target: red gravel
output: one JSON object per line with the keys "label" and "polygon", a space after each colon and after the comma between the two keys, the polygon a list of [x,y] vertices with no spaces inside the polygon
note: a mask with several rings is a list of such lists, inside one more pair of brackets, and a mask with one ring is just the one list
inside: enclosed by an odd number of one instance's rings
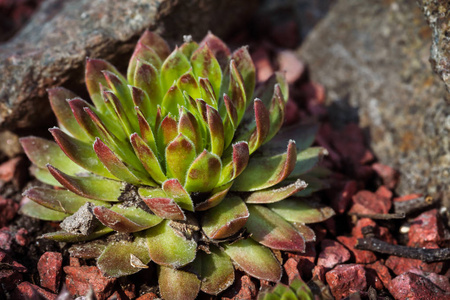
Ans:
{"label": "red gravel", "polygon": [[67,288],[71,295],[76,296],[84,296],[91,286],[98,300],[102,300],[106,299],[111,295],[113,286],[117,278],[108,278],[103,276],[98,268],[93,266],[81,266],[79,267],[67,266],[63,268],[66,275],[66,280],[65,280]]}
{"label": "red gravel", "polygon": [[346,262],[350,259],[350,253],[343,245],[336,241],[328,239],[322,240],[321,247],[322,251],[320,252],[317,263],[318,266],[322,266],[326,268],[330,269],[338,264]]}
{"label": "red gravel", "polygon": [[400,299],[417,300],[421,299],[434,300],[450,299],[450,294],[444,291],[436,285],[432,283],[429,279],[413,273],[407,272],[393,279],[389,287],[389,292],[393,295],[395,299]]}
{"label": "red gravel", "polygon": [[62,262],[63,258],[61,253],[57,252],[45,252],[41,257],[38,263],[38,270],[40,277],[41,286],[50,290],[56,293],[58,292],[62,273]]}
{"label": "red gravel", "polygon": [[367,288],[366,275],[366,271],[362,265],[354,264],[346,264],[344,265],[339,265],[334,269],[326,273],[326,280],[330,287],[331,291],[333,295],[336,299],[342,299],[358,291],[363,291]]}

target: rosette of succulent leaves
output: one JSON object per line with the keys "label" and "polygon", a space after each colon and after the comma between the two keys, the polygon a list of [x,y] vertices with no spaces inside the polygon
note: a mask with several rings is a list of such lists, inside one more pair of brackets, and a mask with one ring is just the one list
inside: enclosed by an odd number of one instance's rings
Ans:
{"label": "rosette of succulent leaves", "polygon": [[282,128],[289,89],[282,73],[277,73],[255,89],[255,68],[247,48],[243,46],[232,53],[225,43],[209,32],[200,44],[189,39],[171,52],[166,40],[148,30],[141,37],[130,60],[126,76],[122,75],[112,64],[100,59],[86,59],[86,84],[92,103],[87,102],[64,88],[49,89],[50,103],[60,126],[49,129],[55,142],[32,136],[21,139],[21,144],[33,164],[32,171],[36,178],[53,187],[33,187],[24,193],[31,200],[21,208],[22,213],[44,220],[61,221],[61,231],[48,233],[42,237],[58,241],[74,243],[70,250],[72,257],[96,258],[99,269],[107,276],[118,277],[138,272],[152,263],[156,264],[160,291],[164,299],[195,299],[200,290],[216,296],[234,282],[236,268],[256,278],[278,283],[281,277],[280,251],[303,252],[307,242],[315,239],[314,232],[304,224],[324,221],[334,214],[333,210],[302,198],[323,187],[327,172],[315,166],[325,151],[321,148],[312,146],[317,126],[311,124]]}

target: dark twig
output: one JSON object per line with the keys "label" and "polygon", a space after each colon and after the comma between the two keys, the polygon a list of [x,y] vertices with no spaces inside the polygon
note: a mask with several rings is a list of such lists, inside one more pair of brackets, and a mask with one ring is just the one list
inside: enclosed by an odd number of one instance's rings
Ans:
{"label": "dark twig", "polygon": [[396,213],[403,213],[407,214],[432,205],[436,201],[430,196],[424,196],[420,197],[405,201],[395,201],[394,204],[394,209]]}
{"label": "dark twig", "polygon": [[361,250],[365,250],[407,258],[418,259],[428,263],[446,260],[450,260],[450,248],[432,249],[420,248],[416,248],[398,245],[393,245],[375,238],[371,237],[366,237],[358,240],[355,248]]}
{"label": "dark twig", "polygon": [[401,213],[383,214],[371,214],[353,213],[349,213],[349,215],[353,215],[358,217],[361,218],[366,218],[382,220],[403,219],[404,217],[405,219],[405,213]]}

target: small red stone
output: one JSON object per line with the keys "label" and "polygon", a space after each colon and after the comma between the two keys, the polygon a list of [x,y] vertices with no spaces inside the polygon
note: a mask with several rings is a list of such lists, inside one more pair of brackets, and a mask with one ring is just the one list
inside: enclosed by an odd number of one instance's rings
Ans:
{"label": "small red stone", "polygon": [[13,241],[13,235],[10,231],[8,227],[4,227],[0,229],[0,249],[7,251],[11,250],[11,246]]}
{"label": "small red stone", "polygon": [[390,189],[394,189],[398,183],[400,176],[400,174],[395,170],[391,167],[380,163],[376,163],[372,164],[372,167],[375,171],[381,178],[383,180],[383,184],[388,188]]}
{"label": "small red stone", "polygon": [[75,257],[70,257],[69,260],[69,265],[75,267],[79,267],[81,266],[80,259]]}
{"label": "small red stone", "polygon": [[450,293],[445,292],[440,288],[434,284],[428,279],[419,275],[412,273],[408,272],[398,276],[392,280],[390,285],[388,288],[390,293],[397,299],[419,300],[420,299],[435,300],[450,299]]}
{"label": "small red stone", "polygon": [[57,298],[57,294],[56,294],[49,292],[42,288],[36,285],[32,284],[28,282],[21,282],[16,288],[13,292],[13,296],[12,299],[34,299],[38,300],[39,299],[54,300]]}
{"label": "small red stone", "polygon": [[252,54],[252,58],[256,68],[256,73],[257,81],[259,82],[263,82],[267,80],[273,73],[273,70],[271,62],[268,54],[266,49],[263,48],[265,47],[258,47]]}
{"label": "small red stone", "polygon": [[137,298],[136,300],[156,300],[160,299],[155,293],[151,292],[152,293],[147,293]]}
{"label": "small red stone", "polygon": [[27,245],[28,243],[28,231],[24,228],[20,228],[17,232],[15,236],[15,240],[18,245],[23,246]]}
{"label": "small red stone", "polygon": [[444,263],[442,262],[426,263],[420,260],[393,256],[391,256],[386,260],[385,265],[390,269],[397,275],[416,269],[426,272],[439,273],[442,271]]}
{"label": "small red stone", "polygon": [[325,267],[317,265],[317,267],[316,265],[312,271],[312,278],[316,280],[317,279],[323,282],[325,282],[326,278],[325,280],[326,269]]}
{"label": "small red stone", "polygon": [[412,273],[419,275],[428,279],[443,290],[450,293],[450,280],[448,276],[436,274],[437,273],[429,273],[418,270],[411,270],[411,274]]}
{"label": "small red stone", "polygon": [[351,256],[349,251],[342,245],[336,241],[328,239],[324,239],[321,243],[321,248],[322,250],[319,255],[317,263],[318,266],[323,266],[326,268],[330,269],[338,264],[343,263],[349,260]]}
{"label": "small red stone", "polygon": [[288,84],[292,84],[298,80],[303,74],[305,70],[305,65],[297,56],[293,51],[289,50],[280,51],[277,55],[277,61],[279,66],[279,70],[285,73],[285,77]]}
{"label": "small red stone", "polygon": [[412,221],[408,235],[409,240],[407,245],[413,247],[427,247],[436,248],[436,244],[439,244],[443,239],[444,225],[440,219],[437,209],[432,210],[428,211],[421,214]]}
{"label": "small red stone", "polygon": [[16,202],[10,199],[6,199],[0,196],[0,227],[2,227],[8,224],[8,222],[14,218],[19,208],[19,203]]}
{"label": "small red stone", "polygon": [[58,252],[45,252],[40,258],[37,265],[40,278],[40,282],[42,287],[46,288],[54,292],[54,293],[58,293],[62,272],[62,254]]}
{"label": "small red stone", "polygon": [[0,264],[8,265],[10,268],[0,269],[0,283],[3,288],[7,290],[11,290],[15,288],[23,279],[22,273],[27,272],[27,269],[22,265],[13,260],[12,258],[3,251],[0,251]]}
{"label": "small red stone", "polygon": [[336,239],[344,245],[351,251],[355,258],[355,263],[366,264],[371,263],[376,261],[377,257],[376,256],[373,252],[369,251],[355,249],[355,246],[357,242],[357,238],[353,237],[340,236]]}
{"label": "small red stone", "polygon": [[316,252],[315,246],[314,243],[306,243],[305,253],[296,253],[286,252],[287,255],[289,259],[292,258],[298,263],[297,265],[297,269],[298,269],[300,273],[300,277],[305,280],[309,280],[310,279],[312,275],[312,271],[315,266]]}
{"label": "small red stone", "polygon": [[[385,186],[380,186],[375,193],[377,195],[381,197],[383,197],[389,200],[391,200],[391,199],[393,195],[392,191],[391,191]],[[392,207],[392,202],[391,205]]]}
{"label": "small red stone", "polygon": [[92,286],[94,293],[98,300],[104,300],[111,295],[113,286],[117,278],[108,278],[102,275],[101,271],[97,267],[91,266],[83,266],[79,267],[67,266],[63,268],[66,275],[66,284],[67,288],[71,295],[76,296],[84,296],[88,291],[90,286]]}
{"label": "small red stone", "polygon": [[378,277],[381,281],[385,287],[388,287],[392,279],[392,275],[391,277],[389,270],[382,262],[378,261],[374,262],[376,263],[366,265],[365,267],[366,269],[370,269],[375,271]]}
{"label": "small red stone", "polygon": [[290,258],[284,263],[284,267],[287,277],[288,275],[289,284],[296,278],[297,278],[301,277],[298,268],[298,263],[294,258]]}
{"label": "small red stone", "polygon": [[23,158],[19,157],[15,157],[1,164],[0,165],[0,180],[6,182],[8,182],[12,180],[16,171],[16,169],[18,165]]}
{"label": "small red stone", "polygon": [[357,238],[363,238],[364,236],[362,233],[362,228],[369,226],[371,226],[375,228],[377,228],[377,224],[371,219],[367,218],[362,218],[358,220],[355,225],[352,229],[352,235]]}
{"label": "small red stone", "polygon": [[221,299],[224,300],[251,300],[255,298],[257,294],[257,291],[256,286],[251,280],[249,276],[245,275],[244,275],[234,282],[235,283],[231,289],[227,291]]}
{"label": "small red stone", "polygon": [[346,297],[353,293],[360,291],[364,291],[367,287],[366,276],[366,272],[363,266],[356,264],[347,264],[341,265],[326,273],[326,280],[330,288],[333,295],[336,299],[341,299]]}
{"label": "small red stone", "polygon": [[354,204],[351,209],[350,212],[365,214],[384,214],[388,213],[392,205],[390,199],[376,194],[366,190],[363,190],[354,195],[352,198]]}

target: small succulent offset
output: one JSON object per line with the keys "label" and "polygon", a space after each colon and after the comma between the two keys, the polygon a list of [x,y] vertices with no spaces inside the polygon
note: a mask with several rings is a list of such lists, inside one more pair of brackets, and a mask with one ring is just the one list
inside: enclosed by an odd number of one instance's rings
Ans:
{"label": "small succulent offset", "polygon": [[295,278],[290,284],[289,286],[279,283],[270,291],[266,291],[260,292],[258,296],[258,300],[313,300],[314,298],[313,294],[307,284],[299,278]]}
{"label": "small succulent offset", "polygon": [[164,299],[194,299],[200,291],[216,296],[234,282],[235,267],[256,278],[276,282],[280,281],[282,270],[276,250],[301,252],[305,250],[305,242],[315,240],[314,232],[304,224],[323,221],[333,215],[332,209],[299,198],[321,187],[324,171],[315,167],[324,152],[322,148],[310,147],[314,139],[315,126],[282,128],[289,89],[281,73],[277,73],[255,90],[255,68],[246,46],[232,52],[219,38],[209,33],[199,45],[187,37],[182,45],[171,52],[167,43],[159,35],[146,31],[140,39],[130,60],[126,77],[105,60],[86,59],[86,83],[92,102],[88,103],[64,88],[49,89],[50,102],[60,125],[49,130],[57,143],[36,137],[21,138],[21,143],[32,163],[34,175],[41,181],[57,188],[33,187],[24,193],[31,200],[22,207],[22,213],[45,220],[61,221],[61,231],[44,234],[45,239],[75,243],[70,250],[72,256],[97,259],[98,268],[107,276],[118,277],[136,273],[153,261],[157,265],[160,291]]}

